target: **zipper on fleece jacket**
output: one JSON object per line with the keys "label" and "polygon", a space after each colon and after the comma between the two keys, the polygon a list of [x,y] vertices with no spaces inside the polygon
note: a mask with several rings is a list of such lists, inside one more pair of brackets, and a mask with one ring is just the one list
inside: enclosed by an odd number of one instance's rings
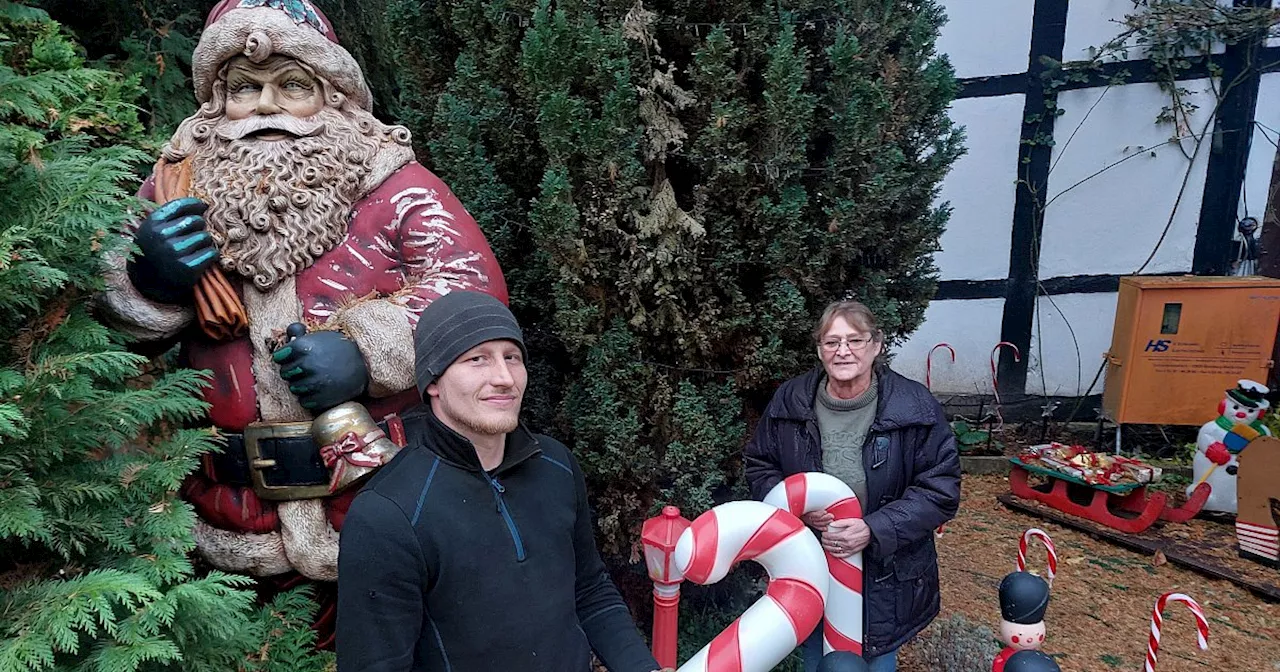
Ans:
{"label": "zipper on fleece jacket", "polygon": [[484,473],[484,475],[493,489],[497,510],[501,514],[504,519],[515,544],[517,562],[523,562],[526,558],[526,553],[518,530],[502,496],[505,492],[505,487],[500,484],[497,480]]}

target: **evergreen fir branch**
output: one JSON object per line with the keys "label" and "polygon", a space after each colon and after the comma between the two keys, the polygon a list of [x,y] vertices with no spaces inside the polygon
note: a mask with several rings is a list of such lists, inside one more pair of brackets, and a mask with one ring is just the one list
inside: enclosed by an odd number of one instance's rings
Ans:
{"label": "evergreen fir branch", "polygon": [[135,636],[118,639],[114,642],[100,642],[78,667],[87,672],[134,672],[146,663],[153,662],[180,662],[182,658],[179,648],[167,638],[159,635]]}
{"label": "evergreen fir branch", "polygon": [[[26,437],[27,425],[27,419],[18,406],[9,402],[0,402],[0,443],[7,439],[20,439]],[[0,384],[0,391],[4,386]]]}
{"label": "evergreen fir branch", "polygon": [[95,570],[81,576],[62,581],[46,581],[19,588],[0,597],[0,615],[4,616],[3,624],[5,636],[22,638],[32,632],[46,635],[54,652],[76,654],[81,646],[81,635],[96,636],[101,633],[113,636],[119,626],[114,612],[118,608],[132,610],[158,599],[162,593],[141,577],[111,570]]}
{"label": "evergreen fir branch", "polygon": [[29,23],[41,23],[49,21],[49,15],[44,10],[7,0],[2,0],[0,4],[0,20],[5,20],[16,24]]}
{"label": "evergreen fir branch", "polygon": [[302,587],[277,594],[269,604],[260,609],[255,620],[256,638],[265,643],[260,650],[246,659],[243,672],[325,672],[331,669],[332,658],[330,654],[315,654],[315,632],[308,627],[318,608],[312,598],[313,593],[310,587]]}
{"label": "evergreen fir branch", "polygon": [[14,538],[25,541],[50,542],[43,511],[39,507],[40,489],[26,478],[24,483],[15,483],[20,478],[12,470],[7,474],[0,470],[0,482],[4,482],[4,497],[0,498],[0,540]]}
{"label": "evergreen fir branch", "polygon": [[0,669],[10,672],[41,672],[54,667],[54,658],[55,648],[47,636],[40,633],[30,633],[23,637],[8,638],[0,639]]}
{"label": "evergreen fir branch", "polygon": [[59,109],[69,104],[89,89],[107,85],[113,76],[110,72],[86,70],[48,71],[25,76],[8,67],[0,66],[0,121],[15,121],[38,124],[47,124],[52,122],[51,116],[61,113]]}

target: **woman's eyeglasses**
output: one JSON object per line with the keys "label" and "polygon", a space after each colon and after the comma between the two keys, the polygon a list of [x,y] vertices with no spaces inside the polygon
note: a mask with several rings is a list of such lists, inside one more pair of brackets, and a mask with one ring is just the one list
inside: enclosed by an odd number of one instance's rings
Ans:
{"label": "woman's eyeglasses", "polygon": [[826,352],[833,353],[839,351],[841,345],[848,345],[850,351],[855,352],[859,351],[867,347],[874,339],[867,337],[855,337],[851,338],[833,338],[825,340],[820,343],[822,349]]}

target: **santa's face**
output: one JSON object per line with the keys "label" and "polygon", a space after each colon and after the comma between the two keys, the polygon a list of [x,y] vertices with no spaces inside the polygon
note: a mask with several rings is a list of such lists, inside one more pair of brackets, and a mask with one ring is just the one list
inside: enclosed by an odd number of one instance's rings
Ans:
{"label": "santa's face", "polygon": [[1001,639],[1006,646],[1020,650],[1033,650],[1042,648],[1045,637],[1045,625],[1043,621],[1028,625],[1012,623],[1002,620],[1000,633]]}
{"label": "santa's face", "polygon": [[[317,114],[325,105],[322,85],[293,58],[274,56],[256,64],[244,56],[237,56],[228,62],[226,74],[226,118],[235,121],[255,115],[268,115],[285,114],[298,118],[306,118]],[[253,137],[263,140],[279,140],[287,137],[282,131],[269,131]]]}

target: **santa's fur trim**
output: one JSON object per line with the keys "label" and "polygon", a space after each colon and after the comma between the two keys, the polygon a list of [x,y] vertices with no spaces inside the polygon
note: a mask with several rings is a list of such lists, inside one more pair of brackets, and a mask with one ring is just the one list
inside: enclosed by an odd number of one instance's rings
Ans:
{"label": "santa's fur trim", "polygon": [[275,330],[283,330],[295,322],[303,322],[302,306],[297,294],[295,276],[287,276],[266,292],[260,292],[248,282],[243,284],[243,297],[250,328],[250,339],[253,350],[253,371],[260,419],[265,422],[286,422],[311,420],[311,415],[300,404],[281,375],[279,367],[272,359],[272,353],[267,344],[276,338]]}
{"label": "santa's fur trim", "polygon": [[233,532],[219,529],[197,520],[193,529],[193,533],[199,554],[216,568],[231,572],[243,572],[255,576],[272,576],[285,573],[293,569],[287,556],[281,534],[276,532],[260,534]]}
{"label": "santa's fur trim", "polygon": [[273,54],[285,55],[305,63],[326,79],[353,103],[367,110],[372,110],[372,96],[358,64],[348,51],[330,40],[309,25],[296,23],[280,10],[266,7],[232,9],[205,29],[192,56],[192,68],[196,97],[202,105],[212,98],[213,85],[223,64],[233,56],[244,55],[258,63]]}
{"label": "santa's fur trim", "polygon": [[336,581],[338,574],[337,567],[339,547],[339,535],[328,522],[324,499],[303,500],[282,502],[276,507],[281,523],[281,537],[284,543],[285,552],[294,568],[308,578],[321,581]]}

